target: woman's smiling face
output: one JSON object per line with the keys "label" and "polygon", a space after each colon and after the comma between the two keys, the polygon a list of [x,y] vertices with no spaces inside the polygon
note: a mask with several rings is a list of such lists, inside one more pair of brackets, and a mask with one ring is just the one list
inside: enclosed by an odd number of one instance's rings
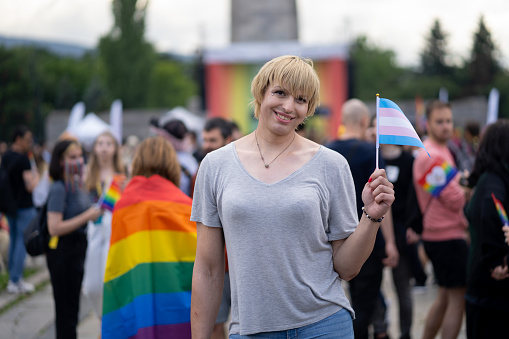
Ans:
{"label": "woman's smiling face", "polygon": [[266,90],[260,109],[260,120],[264,120],[268,125],[266,126],[275,126],[279,132],[273,131],[279,134],[284,130],[279,131],[279,129],[286,129],[289,131],[294,131],[297,127],[306,117],[308,110],[308,100],[304,95],[299,93],[294,96],[282,85],[276,83],[270,85]]}

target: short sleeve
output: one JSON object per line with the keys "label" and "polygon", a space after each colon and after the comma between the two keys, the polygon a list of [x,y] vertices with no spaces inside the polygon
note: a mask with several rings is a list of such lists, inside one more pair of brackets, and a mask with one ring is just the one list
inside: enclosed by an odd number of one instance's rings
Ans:
{"label": "short sleeve", "polygon": [[19,162],[18,163],[18,168],[20,172],[25,172],[23,171],[31,170],[31,165],[29,160],[27,156],[23,154]]}
{"label": "short sleeve", "polygon": [[66,193],[64,184],[60,180],[51,185],[50,190],[48,194],[47,204],[47,208],[48,212],[55,212],[64,213],[65,205]]}
{"label": "short sleeve", "polygon": [[356,193],[353,178],[348,163],[344,160],[337,163],[338,176],[328,176],[329,204],[329,216],[328,220],[329,224],[328,241],[340,240],[348,237],[354,232],[358,224],[358,219],[356,197]]}
{"label": "short sleeve", "polygon": [[209,153],[203,160],[198,170],[194,191],[193,198],[191,218],[191,221],[200,222],[206,226],[215,227],[222,227],[217,204],[217,184],[218,176],[216,172],[218,167],[213,164]]}

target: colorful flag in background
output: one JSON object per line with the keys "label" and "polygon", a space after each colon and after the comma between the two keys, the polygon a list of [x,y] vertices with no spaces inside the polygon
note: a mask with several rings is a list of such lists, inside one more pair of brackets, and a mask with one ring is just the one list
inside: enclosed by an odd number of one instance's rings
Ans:
{"label": "colorful flag in background", "polygon": [[443,189],[448,185],[450,181],[454,178],[458,171],[455,167],[448,163],[444,159],[437,157],[439,158],[435,158],[431,166],[428,170],[418,181],[419,185],[427,192],[436,197],[438,197]]}
{"label": "colorful flag in background", "polygon": [[113,212],[111,242],[105,272],[103,302],[102,331],[101,339],[122,338],[150,339],[157,338],[191,338],[190,321],[190,311],[192,272],[195,258],[197,237],[196,230],[196,223],[190,221],[192,200],[170,182],[157,175],[148,178],[137,176],[132,179],[125,189]]}
{"label": "colorful flag in background", "polygon": [[392,101],[384,98],[379,98],[377,94],[377,148],[379,148],[379,144],[384,144],[407,145],[420,147],[425,149],[424,145],[410,122],[401,109]]}
{"label": "colorful flag in background", "polygon": [[509,226],[509,222],[508,217],[504,208],[501,202],[497,199],[493,193],[491,195],[496,207],[497,211],[502,222],[504,226]]}
{"label": "colorful flag in background", "polygon": [[107,190],[105,190],[98,201],[97,205],[101,208],[108,210],[112,212],[117,201],[119,200],[122,193],[122,183],[126,181],[125,175],[121,174],[113,175],[113,178]]}

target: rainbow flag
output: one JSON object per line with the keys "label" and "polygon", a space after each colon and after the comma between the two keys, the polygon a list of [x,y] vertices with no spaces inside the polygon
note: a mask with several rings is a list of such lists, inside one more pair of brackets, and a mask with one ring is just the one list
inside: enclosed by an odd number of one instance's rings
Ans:
{"label": "rainbow flag", "polygon": [[121,174],[113,175],[113,178],[107,190],[104,191],[99,200],[97,204],[100,208],[108,210],[112,212],[116,203],[120,199],[122,192],[122,182],[126,181],[125,175]]}
{"label": "rainbow flag", "polygon": [[428,170],[418,181],[419,185],[427,192],[436,197],[438,197],[442,191],[449,183],[453,179],[457,173],[457,169],[447,162],[441,158],[437,157],[434,161],[431,166]]}
{"label": "rainbow flag", "polygon": [[497,211],[502,222],[504,226],[509,226],[509,222],[508,217],[504,208],[501,202],[497,199],[493,193],[491,195],[496,207]]}
{"label": "rainbow flag", "polygon": [[190,221],[192,200],[169,181],[157,175],[148,178],[136,176],[129,182],[115,208],[112,220],[112,233],[104,280],[102,328],[102,339],[121,338],[143,339],[164,338],[191,338],[190,313],[192,273],[195,258],[197,237],[195,223]]}
{"label": "rainbow flag", "polygon": [[379,144],[384,144],[407,145],[420,147],[426,150],[421,140],[410,122],[398,105],[390,100],[384,98],[380,98],[377,94],[376,106],[377,116],[377,141],[376,145],[379,149]]}

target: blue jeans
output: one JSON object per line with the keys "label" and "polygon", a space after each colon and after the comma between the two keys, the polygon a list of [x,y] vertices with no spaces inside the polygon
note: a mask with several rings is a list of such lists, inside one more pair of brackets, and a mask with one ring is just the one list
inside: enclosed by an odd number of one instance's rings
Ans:
{"label": "blue jeans", "polygon": [[272,332],[266,332],[249,335],[242,335],[232,334],[228,337],[231,339],[248,339],[252,338],[257,339],[309,339],[315,338],[326,339],[353,339],[354,337],[352,317],[349,311],[344,308],[336,313],[318,322],[295,329]]}
{"label": "blue jeans", "polygon": [[22,277],[23,273],[24,264],[26,256],[26,251],[24,243],[24,231],[27,227],[32,219],[36,216],[36,209],[32,207],[30,208],[23,208],[17,209],[15,215],[6,215],[9,223],[10,239],[10,243],[8,263],[9,276],[11,281],[15,283]]}

